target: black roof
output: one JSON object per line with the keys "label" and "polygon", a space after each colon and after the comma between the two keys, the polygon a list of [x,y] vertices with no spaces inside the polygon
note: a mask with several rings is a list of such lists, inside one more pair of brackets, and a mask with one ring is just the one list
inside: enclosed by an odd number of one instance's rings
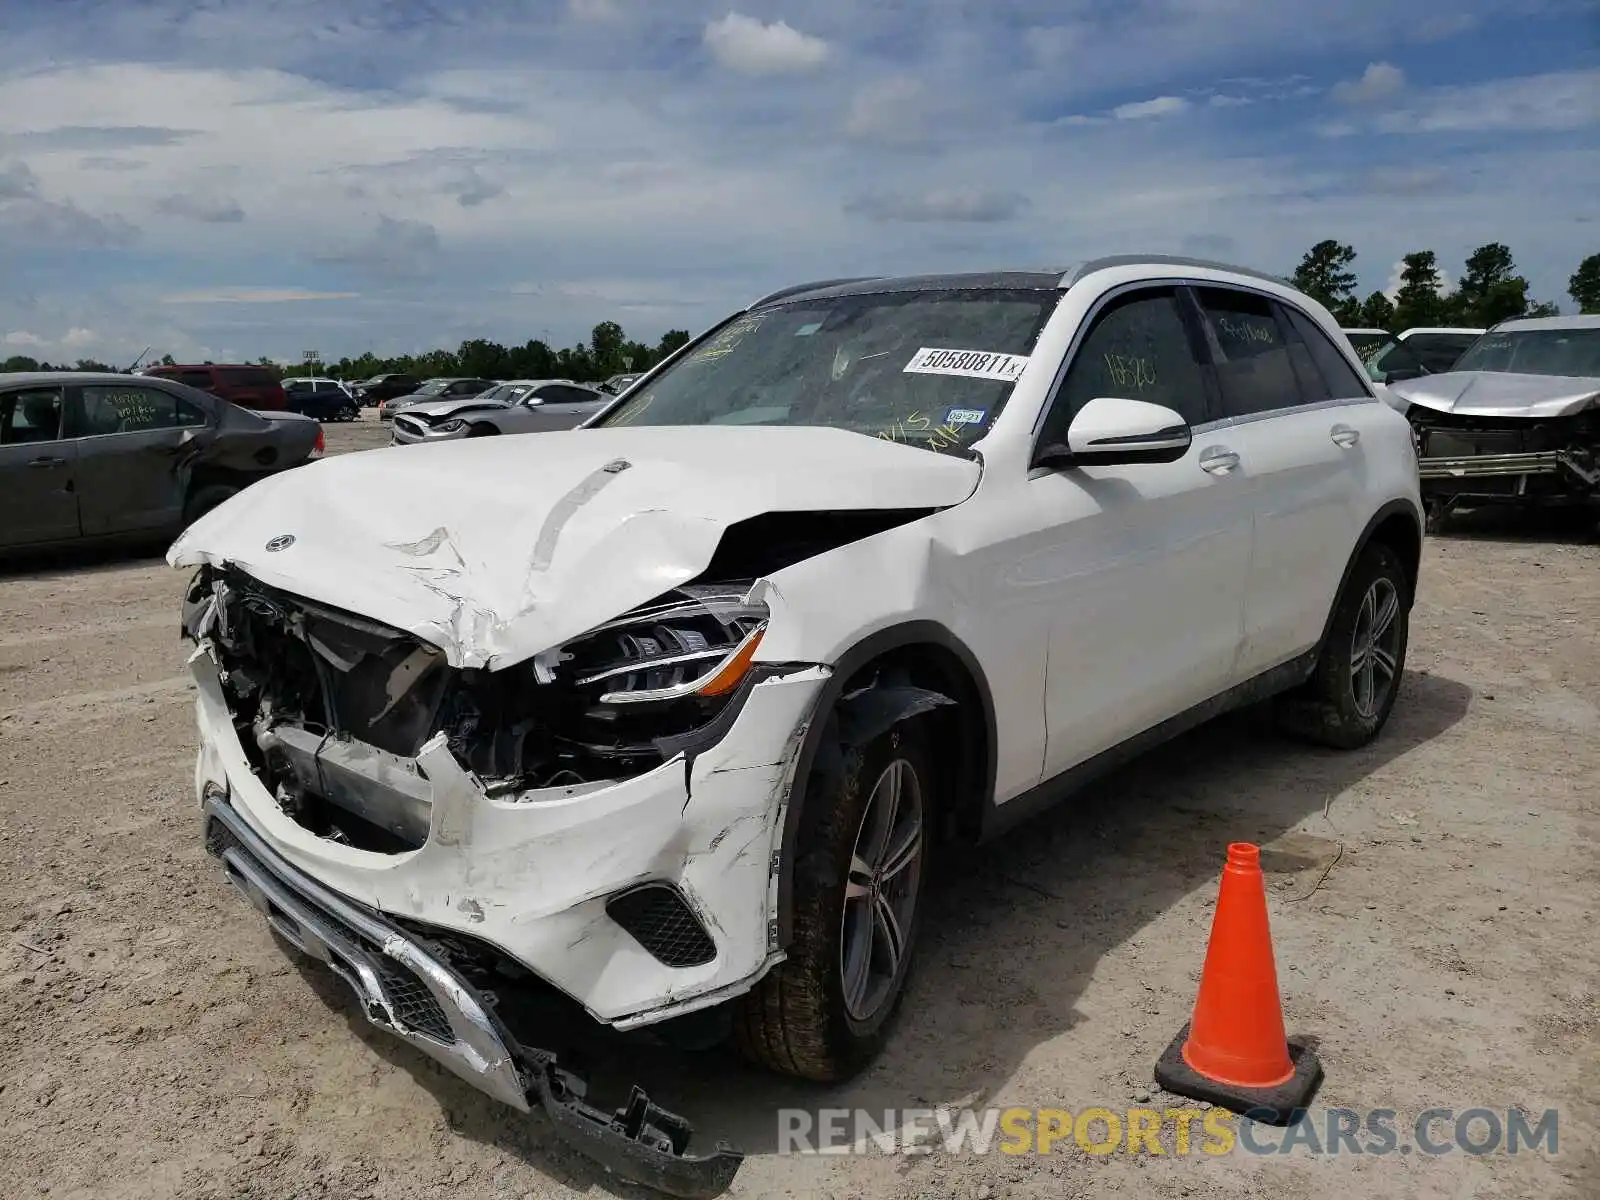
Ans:
{"label": "black roof", "polygon": [[840,281],[824,281],[818,285],[805,285],[769,295],[751,307],[758,307],[801,299],[832,298],[845,296],[918,291],[991,290],[995,289],[1053,291],[1059,287],[1065,268],[1051,269],[948,273],[924,275],[871,277]]}

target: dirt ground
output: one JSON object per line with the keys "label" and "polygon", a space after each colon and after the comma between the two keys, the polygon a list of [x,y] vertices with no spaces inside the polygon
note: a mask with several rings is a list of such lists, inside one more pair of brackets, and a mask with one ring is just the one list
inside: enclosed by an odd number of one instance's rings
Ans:
{"label": "dirt ground", "polygon": [[[1600,857],[1600,548],[1580,536],[1509,521],[1474,525],[1428,544],[1405,686],[1387,733],[1369,750],[1347,755],[1310,751],[1271,737],[1250,714],[1196,732],[952,869],[935,894],[911,996],[886,1056],[853,1086],[822,1091],[764,1077],[719,1054],[681,1055],[623,1044],[602,1067],[625,1069],[710,1138],[724,1136],[749,1152],[733,1196],[1037,1198],[1110,1197],[1547,1197],[1600,1195]],[[554,1143],[546,1121],[505,1111],[363,1023],[336,979],[293,964],[202,851],[190,776],[195,738],[176,615],[183,578],[156,558],[123,554],[0,566],[0,1180],[5,1196],[255,1198],[635,1196]],[[966,1155],[821,1157],[777,1154],[779,1108],[1181,1104],[1152,1090],[1151,1067],[1191,1008],[1225,845],[1235,839],[1262,843],[1288,1030],[1316,1039],[1328,1075],[1317,1104],[1413,1114],[1430,1107],[1559,1110],[1559,1153],[1339,1156]],[[328,433],[335,452],[383,441],[372,414]]]}

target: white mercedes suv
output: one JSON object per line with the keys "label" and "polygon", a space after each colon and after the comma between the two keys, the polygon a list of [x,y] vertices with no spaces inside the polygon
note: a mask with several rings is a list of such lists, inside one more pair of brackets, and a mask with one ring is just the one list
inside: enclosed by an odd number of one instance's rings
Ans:
{"label": "white mercedes suv", "polygon": [[924,892],[940,856],[998,832],[1139,750],[1232,707],[1271,698],[1289,730],[1330,746],[1358,747],[1379,734],[1399,689],[1422,538],[1417,460],[1407,420],[1379,399],[1329,312],[1278,278],[1199,260],[1119,256],[1061,270],[825,281],[770,295],[691,342],[580,429],[335,457],[261,482],[188,528],[168,560],[197,570],[183,613],[198,687],[198,789],[210,849],[281,936],[343,974],[371,1018],[509,1105],[550,1109],[560,1127],[614,1166],[694,1194],[737,1166],[737,1153],[685,1157],[686,1126],[642,1097],[615,1115],[584,1105],[581,1085],[497,1013],[508,988],[554,988],[619,1030],[719,1015],[747,1055],[785,1074],[832,1081],[859,1071],[884,1040],[914,953]]}

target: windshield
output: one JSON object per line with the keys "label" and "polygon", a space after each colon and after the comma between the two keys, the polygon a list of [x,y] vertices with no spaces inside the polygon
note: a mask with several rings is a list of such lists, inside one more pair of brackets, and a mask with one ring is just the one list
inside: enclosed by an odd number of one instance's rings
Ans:
{"label": "windshield", "polygon": [[1394,340],[1388,334],[1380,332],[1357,332],[1346,331],[1347,338],[1359,356],[1365,356]]}
{"label": "windshield", "polygon": [[972,289],[852,295],[781,304],[736,318],[633,394],[597,425],[779,425],[835,427],[942,452],[963,453],[988,430],[1004,405],[1058,299],[1058,292],[1020,289]]}
{"label": "windshield", "polygon": [[436,395],[445,391],[450,385],[451,381],[447,379],[435,379],[423,384],[417,390],[417,395]]}
{"label": "windshield", "polygon": [[1520,373],[1551,376],[1600,377],[1600,327],[1590,328],[1548,329],[1491,332],[1478,339],[1454,365],[1453,370],[1460,372],[1473,371]]}

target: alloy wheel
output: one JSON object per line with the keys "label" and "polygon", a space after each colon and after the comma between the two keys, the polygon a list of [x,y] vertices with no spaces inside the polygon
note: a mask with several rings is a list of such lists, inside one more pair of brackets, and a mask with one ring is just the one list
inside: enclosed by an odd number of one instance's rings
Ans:
{"label": "alloy wheel", "polygon": [[864,1023],[873,1019],[895,994],[909,947],[907,941],[915,914],[923,858],[924,808],[922,785],[911,762],[897,757],[882,770],[868,798],[850,862],[840,936],[840,962],[844,1004],[852,1019]]}
{"label": "alloy wheel", "polygon": [[1400,622],[1400,599],[1398,590],[1390,579],[1382,576],[1372,582],[1362,600],[1352,633],[1350,667],[1350,684],[1356,709],[1363,718],[1372,719],[1380,712],[1392,688],[1396,685],[1399,665]]}

